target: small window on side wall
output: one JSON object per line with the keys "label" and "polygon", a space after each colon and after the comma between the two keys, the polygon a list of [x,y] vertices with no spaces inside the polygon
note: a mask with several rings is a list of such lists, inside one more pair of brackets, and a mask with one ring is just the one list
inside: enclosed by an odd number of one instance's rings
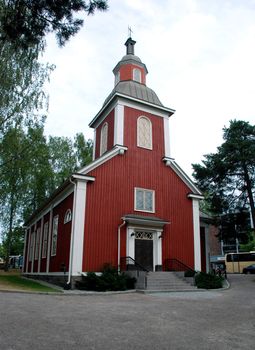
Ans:
{"label": "small window on side wall", "polygon": [[141,71],[139,69],[135,68],[133,70],[133,80],[137,82],[141,83]]}
{"label": "small window on side wall", "polygon": [[43,237],[42,254],[42,258],[46,258],[47,254],[47,250],[48,240],[49,223],[47,221],[44,225],[43,232]]}
{"label": "small window on side wall", "polygon": [[64,224],[65,224],[71,221],[72,219],[72,214],[71,209],[68,209],[65,214],[64,220]]}
{"label": "small window on side wall", "polygon": [[148,149],[152,150],[152,125],[150,119],[146,117],[142,116],[138,118],[137,123],[137,146]]}
{"label": "small window on side wall", "polygon": [[135,188],[135,210],[138,211],[150,212],[154,213],[155,211],[155,194],[154,190],[145,189],[139,188]]}
{"label": "small window on side wall", "polygon": [[104,154],[107,150],[108,136],[108,123],[106,123],[108,122],[104,123],[101,130],[100,147],[100,155]]}

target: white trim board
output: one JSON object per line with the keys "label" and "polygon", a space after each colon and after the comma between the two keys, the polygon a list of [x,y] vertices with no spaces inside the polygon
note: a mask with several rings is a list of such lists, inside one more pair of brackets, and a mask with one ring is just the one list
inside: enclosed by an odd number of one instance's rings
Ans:
{"label": "white trim board", "polygon": [[199,199],[203,199],[203,197],[201,191],[197,188],[193,182],[188,176],[172,158],[164,157],[163,160],[165,162],[166,166],[169,166],[182,180],[190,189],[193,193],[189,195],[190,197],[193,196],[197,195],[199,198]]}

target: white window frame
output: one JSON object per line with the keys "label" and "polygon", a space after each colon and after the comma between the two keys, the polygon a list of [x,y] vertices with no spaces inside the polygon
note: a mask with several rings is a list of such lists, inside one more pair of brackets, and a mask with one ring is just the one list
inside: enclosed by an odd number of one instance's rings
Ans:
{"label": "white window frame", "polygon": [[57,248],[58,229],[58,227],[59,215],[57,215],[53,217],[52,233],[51,250],[51,256],[56,256]]}
{"label": "white window frame", "polygon": [[44,224],[43,233],[43,237],[42,254],[42,258],[46,258],[47,256],[47,251],[48,241],[49,227],[49,223],[48,221]]}
{"label": "white window frame", "polygon": [[[155,191],[150,189],[141,188],[135,187],[134,192],[134,210],[137,211],[153,213],[155,213]],[[149,210],[145,209],[145,193],[147,192],[152,193],[152,210]],[[143,203],[144,205],[142,209],[138,208],[137,207],[137,190],[145,192],[144,193],[144,197],[143,199],[144,203]]]}
{"label": "white window frame", "polygon": [[65,224],[71,221],[72,219],[72,213],[71,209],[67,209],[67,210],[64,217],[64,224]]}
{"label": "white window frame", "polygon": [[[140,116],[137,120],[137,146],[143,148],[147,149],[152,150],[152,123],[150,119],[148,117],[144,116]],[[148,136],[149,140],[149,144],[146,145],[141,142],[141,120],[145,119],[149,124],[149,134]]]}
{"label": "white window frame", "polygon": [[137,82],[141,83],[141,70],[137,68],[134,68],[133,71],[133,80]]}
{"label": "white window frame", "polygon": [[102,126],[101,130],[100,141],[100,156],[104,154],[107,150],[108,144],[108,124],[106,121]]}
{"label": "white window frame", "polygon": [[40,229],[41,231],[40,226],[39,229],[38,227],[36,231],[35,242],[35,255],[34,260],[38,260],[39,256],[40,239]]}

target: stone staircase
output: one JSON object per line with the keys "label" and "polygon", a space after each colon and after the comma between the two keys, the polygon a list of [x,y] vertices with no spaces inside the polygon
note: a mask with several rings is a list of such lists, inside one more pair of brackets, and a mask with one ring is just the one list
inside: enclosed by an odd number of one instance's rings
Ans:
{"label": "stone staircase", "polygon": [[185,279],[180,273],[176,274],[175,272],[149,272],[146,277],[146,292],[157,291],[190,291],[194,291],[198,288],[192,285],[187,281]]}

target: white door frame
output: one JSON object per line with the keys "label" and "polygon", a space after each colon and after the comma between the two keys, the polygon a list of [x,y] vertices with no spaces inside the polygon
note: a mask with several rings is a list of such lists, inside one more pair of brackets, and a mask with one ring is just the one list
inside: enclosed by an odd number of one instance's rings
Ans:
{"label": "white door frame", "polygon": [[158,265],[162,266],[162,229],[146,227],[136,226],[129,226],[128,224],[126,231],[126,256],[130,256],[133,259],[135,259],[135,234],[134,236],[135,231],[145,231],[152,232],[153,234],[153,271],[157,270],[156,269],[157,264]]}

